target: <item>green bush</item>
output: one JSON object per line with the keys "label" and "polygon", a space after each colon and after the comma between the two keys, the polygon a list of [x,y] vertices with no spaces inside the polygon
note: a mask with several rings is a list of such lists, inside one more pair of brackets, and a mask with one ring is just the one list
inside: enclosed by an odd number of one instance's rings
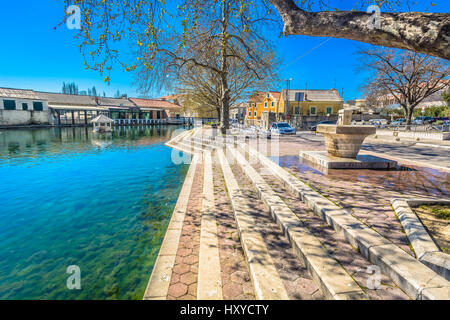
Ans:
{"label": "green bush", "polygon": [[416,108],[414,111],[414,117],[422,116],[437,117],[446,117],[450,116],[450,107],[448,106],[430,106],[432,107],[425,108],[425,112],[423,115],[421,108]]}

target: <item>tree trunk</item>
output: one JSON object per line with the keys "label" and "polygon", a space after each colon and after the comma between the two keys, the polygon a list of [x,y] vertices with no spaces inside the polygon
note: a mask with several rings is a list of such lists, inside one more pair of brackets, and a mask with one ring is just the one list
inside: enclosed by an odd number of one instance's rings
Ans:
{"label": "tree trunk", "polygon": [[228,84],[228,64],[227,58],[228,36],[229,10],[229,1],[223,1],[222,5],[221,40],[221,71],[220,75],[221,83],[221,102],[220,125],[220,130],[222,134],[226,134],[226,133],[229,128],[229,112],[230,94]]}
{"label": "tree trunk", "polygon": [[227,81],[226,76],[222,78],[222,92],[221,103],[220,124],[220,129],[222,134],[226,134],[226,133],[229,128],[229,122],[230,94]]}
{"label": "tree trunk", "polygon": [[221,122],[221,108],[219,105],[216,109],[218,120],[219,118],[219,125]]}
{"label": "tree trunk", "polygon": [[366,12],[350,11],[339,11],[307,12],[299,8],[293,0],[270,0],[279,13],[284,23],[284,35],[303,35],[349,39],[381,46],[410,50],[450,60],[450,13],[424,13],[418,12],[396,13],[383,12],[379,14],[379,18],[375,21],[375,16]]}
{"label": "tree trunk", "polygon": [[408,105],[404,107],[405,111],[405,115],[406,123],[405,130],[409,131],[411,128],[412,117],[413,113],[414,107]]}

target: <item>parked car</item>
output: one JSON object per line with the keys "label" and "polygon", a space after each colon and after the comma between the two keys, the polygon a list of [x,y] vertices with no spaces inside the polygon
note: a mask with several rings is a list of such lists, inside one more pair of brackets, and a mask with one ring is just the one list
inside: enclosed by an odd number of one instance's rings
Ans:
{"label": "parked car", "polygon": [[419,116],[421,117],[416,117],[412,122],[412,124],[417,125],[429,124],[435,121],[434,120],[432,117],[424,116]]}
{"label": "parked car", "polygon": [[379,127],[383,127],[389,124],[389,121],[386,119],[371,119],[370,121],[369,119],[369,124],[372,125]]}
{"label": "parked car", "polygon": [[336,122],[334,121],[322,121],[320,122],[319,122],[314,125],[313,125],[309,128],[311,131],[315,131],[317,130],[317,126],[321,124],[336,124]]}
{"label": "parked car", "polygon": [[397,119],[391,123],[391,126],[401,126],[405,124],[406,123],[406,119],[404,118],[399,118],[401,119]]}
{"label": "parked car", "polygon": [[270,130],[265,130],[261,128],[258,131],[258,137],[262,138],[271,139],[271,130],[269,129]]}
{"label": "parked car", "polygon": [[270,129],[271,133],[276,134],[281,134],[279,135],[286,134],[296,134],[296,130],[292,126],[285,122],[276,122],[272,124]]}
{"label": "parked car", "polygon": [[439,121],[445,121],[443,122],[450,120],[450,117],[435,117],[434,120],[434,122]]}

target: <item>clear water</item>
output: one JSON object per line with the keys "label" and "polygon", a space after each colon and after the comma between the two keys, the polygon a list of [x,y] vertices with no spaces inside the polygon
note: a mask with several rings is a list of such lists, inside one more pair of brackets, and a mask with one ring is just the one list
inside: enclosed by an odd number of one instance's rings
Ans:
{"label": "clear water", "polygon": [[[174,165],[171,160],[171,149],[163,145],[177,127],[122,128],[109,135],[93,134],[89,128],[76,128],[0,131],[0,299],[141,299],[150,275],[170,218],[187,171],[187,165]],[[81,271],[81,290],[69,290],[65,284],[70,274],[66,273],[68,265],[78,265]]]}

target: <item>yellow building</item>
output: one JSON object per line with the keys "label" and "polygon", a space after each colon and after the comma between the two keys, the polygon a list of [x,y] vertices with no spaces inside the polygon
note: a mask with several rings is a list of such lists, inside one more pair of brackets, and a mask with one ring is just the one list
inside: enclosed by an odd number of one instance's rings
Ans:
{"label": "yellow building", "polygon": [[[329,90],[289,90],[289,116],[319,116],[334,115],[338,114],[338,110],[343,109],[343,100],[339,93],[336,89]],[[280,113],[285,113],[285,106],[287,101],[286,96],[286,90],[282,90],[280,100],[279,98],[278,111]]]}
{"label": "yellow building", "polygon": [[279,102],[280,98],[280,92],[272,91],[264,92],[258,91],[253,94],[250,98],[247,105],[246,116],[246,123],[249,125],[259,125],[261,118],[261,113],[266,112],[278,113]]}

